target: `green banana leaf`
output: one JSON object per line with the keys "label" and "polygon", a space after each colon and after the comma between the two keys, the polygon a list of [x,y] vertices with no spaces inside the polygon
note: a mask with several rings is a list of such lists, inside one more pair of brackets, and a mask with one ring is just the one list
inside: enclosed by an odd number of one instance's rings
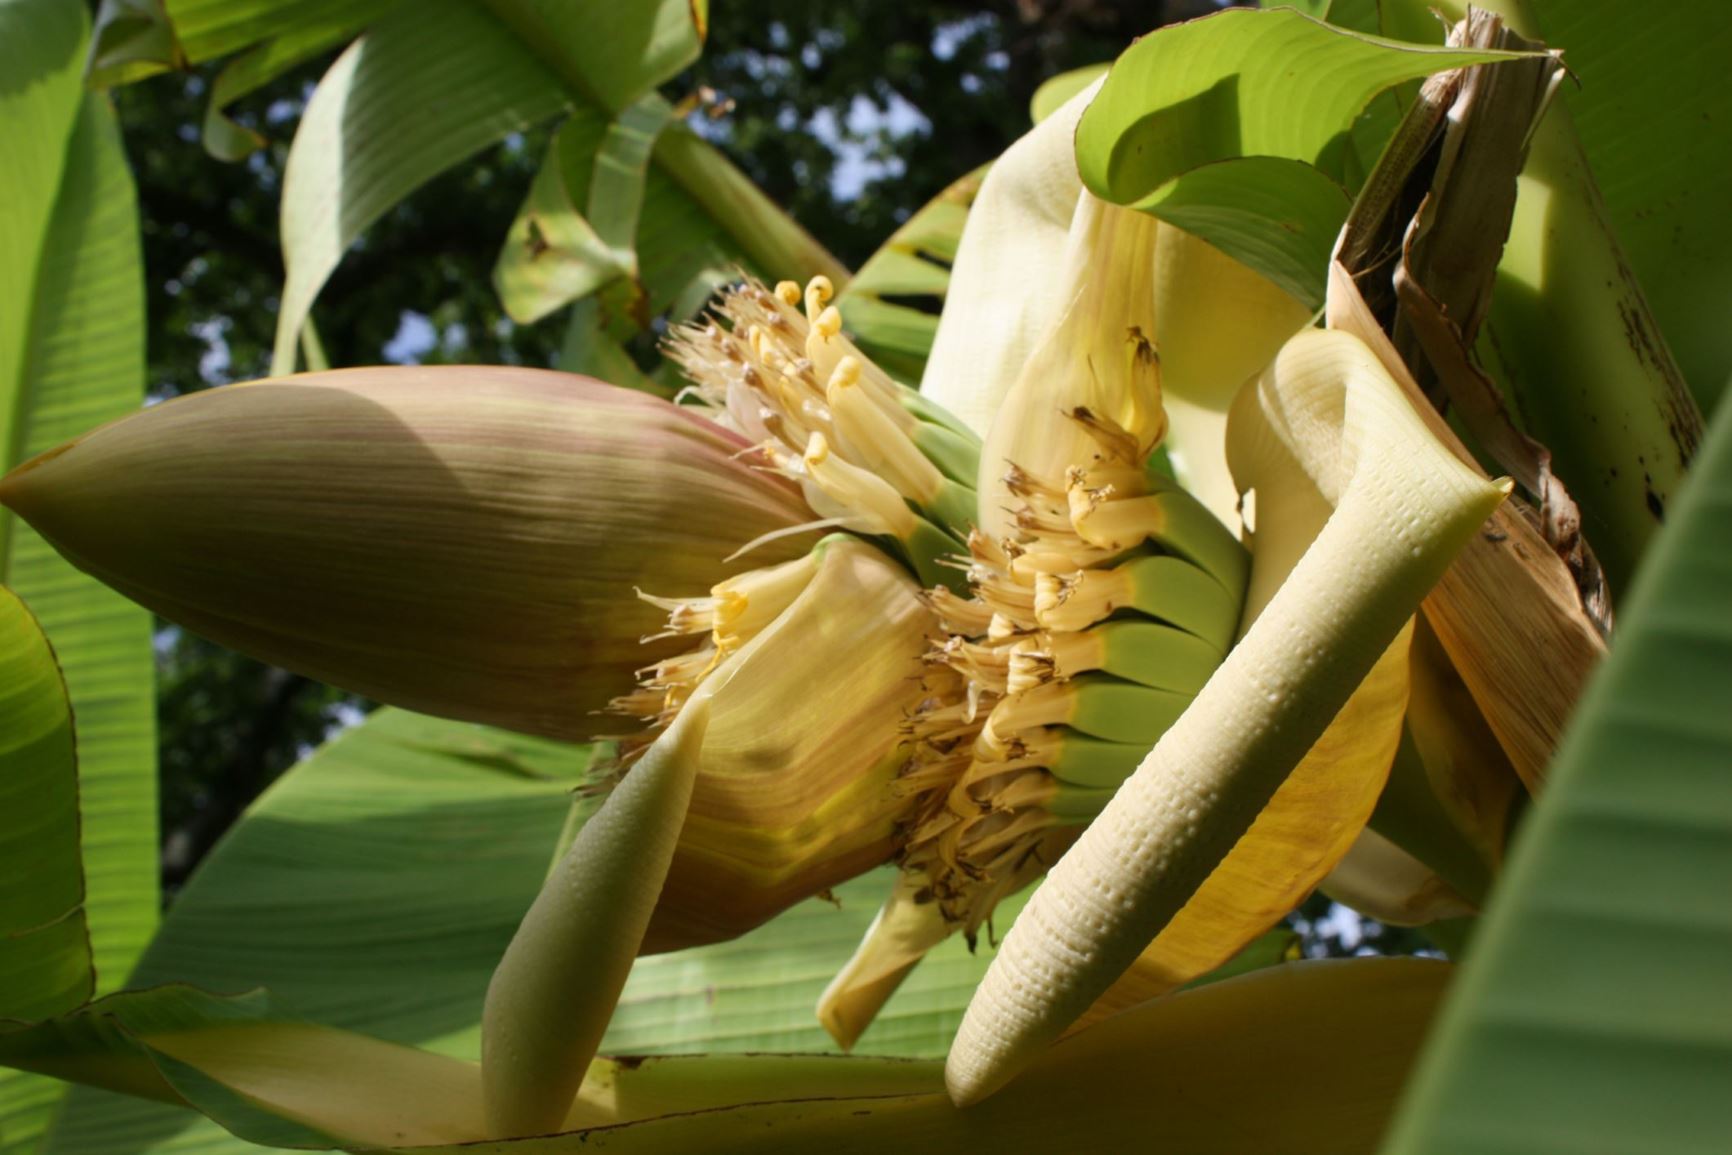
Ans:
{"label": "green banana leaf", "polygon": [[1373,1149],[1451,968],[1416,958],[1317,961],[1257,974],[1140,1006],[1054,1046],[1011,1089],[964,1112],[949,1103],[937,1062],[814,1055],[712,1055],[596,1061],[588,1093],[557,1137],[487,1142],[479,1065],[289,1019],[262,992],[222,999],[180,986],[113,995],[75,1014],[17,1031],[0,1029],[0,1059],[16,1060],[21,1045],[33,1062],[91,1077],[134,1094],[193,1104],[241,1134],[274,1145],[362,1151],[549,1154],[591,1147],[646,1152],[952,1151],[972,1142],[1007,1152],[1039,1152],[1068,1144],[1094,1151],[1152,1142],[1162,1149],[1241,1155],[1272,1150],[1342,1154]]}
{"label": "green banana leaf", "polygon": [[586,99],[615,114],[625,111],[662,81],[673,76],[697,59],[702,49],[708,21],[708,0],[658,0],[654,3],[607,5],[574,5],[561,0],[482,0],[558,77],[574,99]]}
{"label": "green banana leaf", "polygon": [[160,0],[103,0],[97,13],[86,64],[86,80],[92,87],[103,88],[129,83],[187,63]]}
{"label": "green banana leaf", "polygon": [[631,355],[608,331],[601,301],[594,295],[573,301],[568,311],[565,334],[554,367],[562,371],[583,374],[618,386],[669,396],[678,390],[670,388],[643,372]]}
{"label": "green banana leaf", "polygon": [[[0,1],[0,74],[17,81],[0,94],[0,137],[7,141],[7,159],[0,171],[0,347],[0,471],[139,404],[143,394],[143,285],[134,194],[111,111],[103,97],[81,91],[86,31],[82,7],[48,0]],[[157,921],[154,693],[149,615],[67,565],[30,529],[0,510],[0,578],[27,602],[55,646],[80,723],[79,750],[88,932],[98,990],[113,990],[123,981]],[[0,1071],[0,1150],[9,1155],[30,1151],[62,1090],[45,1080]],[[0,875],[26,877],[32,856],[7,854]]]}
{"label": "green banana leaf", "polygon": [[386,14],[399,0],[359,0],[336,9],[311,13],[282,33],[252,46],[226,62],[213,80],[201,132],[204,149],[217,160],[238,161],[269,142],[260,132],[234,121],[227,114],[232,105],[300,65],[354,37]]}
{"label": "green banana leaf", "polygon": [[1038,124],[1095,81],[1106,74],[1110,67],[1109,63],[1100,63],[1071,70],[1050,78],[1041,84],[1030,101],[1030,119],[1032,123]]}
{"label": "green banana leaf", "polygon": [[[482,996],[493,967],[541,882],[570,807],[569,790],[590,763],[587,750],[387,709],[342,735],[289,773],[261,799],[186,886],[134,978],[134,987],[181,981],[215,993],[270,988],[273,1002],[253,1018],[278,1022],[291,1015],[456,1057],[476,1057]],[[603,1048],[611,1053],[836,1051],[812,1014],[818,995],[855,947],[890,887],[890,872],[879,870],[837,889],[833,901],[813,900],[734,942],[639,960]],[[73,1091],[47,1150],[122,1155],[148,1151],[240,1152],[253,1147],[187,1110],[81,1087]],[[992,953],[988,942],[972,954],[959,937],[945,944],[911,975],[858,1048],[869,1055],[941,1056]],[[1253,945],[1222,976],[1287,960],[1293,939],[1283,931]],[[1021,899],[1002,906],[997,925],[1007,926]]]}
{"label": "green banana leaf", "polygon": [[1578,83],[1566,85],[1564,96],[1614,226],[1674,356],[1704,410],[1711,410],[1732,377],[1732,330],[1724,324],[1723,303],[1732,297],[1732,233],[1724,207],[1732,201],[1732,88],[1724,83],[1725,61],[1732,56],[1732,22],[1716,0],[1677,0],[1662,6],[1572,3],[1568,0],[1521,0],[1519,7],[1536,36],[1566,49],[1566,62]]}
{"label": "green banana leaf", "polygon": [[[95,984],[79,842],[77,785],[71,713],[59,667],[39,625],[13,593],[0,586],[0,864],[0,1018],[15,1015],[30,1018],[62,1012],[90,998]],[[65,1088],[46,1078],[9,1070],[0,1071],[0,1151],[13,1155],[31,1152]]]}
{"label": "green banana leaf", "polygon": [[[586,749],[383,709],[294,768],[258,802],[184,889],[134,977],[134,987],[174,981],[231,994],[267,986],[280,1006],[306,1019],[470,1059],[478,1053],[480,1002],[493,967],[541,883],[569,809],[569,790],[590,763]],[[837,889],[838,906],[815,899],[736,942],[640,960],[604,1048],[609,1051],[835,1050],[812,1015],[818,994],[858,941],[890,885],[882,871]],[[186,1110],[82,1088],[73,1091],[47,1150],[125,1155],[148,1151],[237,1152],[253,1148]],[[957,939],[917,970],[861,1045],[868,1053],[941,1055],[990,954],[986,943],[975,956]]]}
{"label": "green banana leaf", "polygon": [[[1622,73],[1625,45],[1650,64],[1649,43],[1678,47],[1702,24],[1688,7],[1534,3],[1529,0],[1488,0],[1475,6],[1502,16],[1515,30],[1563,51],[1573,77],[1532,133],[1489,315],[1476,346],[1477,358],[1510,398],[1514,418],[1552,453],[1552,467],[1580,508],[1583,531],[1615,596],[1620,598],[1679,486],[1702,433],[1702,416],[1696,400],[1717,390],[1732,361],[1686,376],[1674,359],[1662,322],[1678,321],[1683,342],[1701,344],[1707,307],[1690,295],[1691,305],[1664,318],[1651,303],[1669,295],[1714,294],[1722,265],[1712,235],[1722,229],[1722,214],[1708,202],[1732,175],[1716,84],[1631,83]],[[1376,20],[1388,36],[1435,46],[1446,32],[1435,11],[1454,21],[1467,13],[1464,0],[1383,0],[1369,13],[1362,0],[1336,0],[1329,19]],[[1605,190],[1623,185],[1641,189],[1640,208],[1618,217]],[[1597,136],[1616,119],[1615,148],[1595,148],[1577,118],[1584,109]],[[1575,73],[1578,40],[1604,77],[1598,80]],[[1686,247],[1687,255],[1651,243],[1657,232]],[[1703,349],[1723,339],[1716,319]],[[1687,122],[1689,147],[1675,137]],[[1537,14],[1570,16],[1542,24]],[[1633,223],[1638,246],[1622,234]],[[1694,181],[1696,157],[1704,179]],[[1668,127],[1647,132],[1636,124]]]}
{"label": "green banana leaf", "polygon": [[1732,645],[1732,555],[1732,410],[1722,406],[1700,458],[1626,604],[1613,650],[1579,705],[1541,798],[1521,831],[1463,972],[1446,1005],[1385,1150],[1392,1154],[1608,1151],[1676,1155],[1724,1151],[1732,1130],[1732,922],[1726,914],[1732,883]]}
{"label": "green banana leaf", "polygon": [[192,63],[200,63],[236,53],[293,31],[303,23],[321,23],[347,8],[355,7],[355,0],[163,0],[163,6],[185,58]]}
{"label": "green banana leaf", "polygon": [[60,670],[42,629],[14,593],[0,586],[0,800],[0,859],[7,867],[0,879],[0,1017],[30,1019],[59,1014],[86,1001],[95,990],[79,843],[77,777],[71,709]]}
{"label": "green banana leaf", "polygon": [[567,99],[557,81],[506,28],[470,0],[431,0],[395,11],[353,43],[324,76],[306,108],[285,168],[280,231],[286,269],[273,361],[274,375],[293,371],[301,329],[316,296],[351,243],[372,223],[421,184],[494,142],[554,115]]}
{"label": "green banana leaf", "polygon": [[[83,789],[93,940],[101,990],[117,987],[155,926],[157,906],[153,665],[148,614],[68,565],[28,527],[8,516],[0,525],[8,540],[0,553],[0,576],[30,604],[57,649],[79,720],[79,752]],[[13,444],[20,448],[7,467],[138,406],[144,393],[142,276],[132,183],[122,156],[111,110],[99,95],[81,99],[35,288],[27,362],[0,392],[21,419]]]}
{"label": "green banana leaf", "polygon": [[1320,306],[1330,251],[1350,204],[1348,182],[1357,154],[1351,128],[1373,98],[1394,85],[1446,69],[1505,58],[1510,54],[1420,47],[1331,27],[1290,8],[1260,11],[1235,9],[1150,33],[1121,55],[1077,128],[1077,160],[1085,186],[1103,199],[1145,210],[1201,237],[1267,276],[1303,302]]}
{"label": "green banana leaf", "polygon": [[360,34],[402,0],[343,0],[337,3],[305,0],[261,0],[214,4],[197,0],[103,0],[96,21],[85,79],[93,87],[104,88],[133,83],[170,70],[187,71],[194,65],[234,54],[213,80],[202,131],[203,144],[212,157],[229,162],[241,159],[268,143],[262,134],[227,117],[231,105],[303,63]]}
{"label": "green banana leaf", "polygon": [[652,316],[666,311],[679,320],[698,312],[718,286],[735,278],[741,266],[771,281],[826,275],[839,287],[849,282],[848,270],[767,198],[719,152],[684,125],[661,97],[651,94],[612,119],[595,107],[577,105],[557,132],[539,174],[510,229],[495,270],[495,283],[506,312],[521,323],[533,323],[569,303],[600,294],[603,328],[618,340],[647,327]]}
{"label": "green banana leaf", "polygon": [[[267,986],[280,1004],[300,1016],[447,1053],[473,1056],[478,1043],[479,1007],[490,972],[538,887],[566,812],[569,788],[590,760],[584,749],[383,709],[313,754],[267,791],[188,882],[133,978],[133,987],[176,981],[231,994]],[[72,1092],[46,1150],[126,1155],[149,1151],[236,1152],[254,1148],[186,1109],[79,1087]]]}
{"label": "green banana leaf", "polygon": [[[282,233],[287,275],[273,361],[274,372],[292,371],[299,330],[343,253],[369,224],[432,177],[501,139],[567,110],[572,113],[504,246],[497,278],[508,313],[526,322],[611,286],[607,330],[615,340],[648,326],[650,315],[670,308],[682,319],[696,310],[716,284],[743,263],[773,277],[824,273],[841,283],[847,271],[712,148],[683,125],[652,88],[691,62],[701,46],[706,8],[673,0],[643,5],[563,5],[534,0],[436,0],[394,9],[370,24],[323,78],[297,131],[285,174]],[[206,137],[219,155],[242,155],[258,141],[221,117],[221,108],[369,21],[367,14],[334,9],[327,20],[290,31],[264,20],[274,36],[228,67],[213,96]]]}
{"label": "green banana leaf", "polygon": [[672,106],[653,94],[613,121],[597,108],[578,106],[554,135],[532,188],[512,225],[495,269],[494,283],[506,312],[520,323],[534,323],[569,303],[609,290],[603,301],[604,313],[622,322],[603,326],[626,334],[647,325],[649,313],[668,308],[697,277],[705,277],[705,290],[725,278],[740,254],[725,245],[725,236],[713,227],[705,234],[668,236],[666,228],[638,232],[643,208],[653,180],[655,196],[683,201],[662,211],[673,221],[703,223],[702,210],[651,164],[654,149],[672,117]]}
{"label": "green banana leaf", "polygon": [[968,212],[987,170],[985,166],[952,182],[893,233],[865,263],[839,296],[837,303],[852,338],[880,365],[906,382],[918,384],[936,332],[950,279],[949,268],[954,260]]}

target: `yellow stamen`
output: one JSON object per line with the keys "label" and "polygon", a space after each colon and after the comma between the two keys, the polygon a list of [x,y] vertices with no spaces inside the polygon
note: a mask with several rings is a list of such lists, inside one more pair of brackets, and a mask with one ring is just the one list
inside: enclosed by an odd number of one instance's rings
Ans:
{"label": "yellow stamen", "polygon": [[738,648],[775,620],[804,590],[818,571],[820,552],[815,550],[802,557],[776,566],[749,571],[716,586],[712,592],[723,607],[715,616],[713,631],[716,647],[724,655]]}

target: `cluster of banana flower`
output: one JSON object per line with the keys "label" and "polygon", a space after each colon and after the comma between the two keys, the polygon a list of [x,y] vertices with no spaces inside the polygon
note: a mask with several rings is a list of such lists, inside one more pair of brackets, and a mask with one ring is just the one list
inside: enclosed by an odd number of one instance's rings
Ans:
{"label": "cluster of banana flower", "polygon": [[[629,785],[666,738],[690,766],[652,914],[625,936],[632,954],[728,939],[874,865],[897,861],[901,878],[855,956],[821,999],[819,1017],[850,1046],[923,953],[952,933],[975,936],[1001,900],[1063,861],[1007,941],[952,1054],[952,1093],[961,1102],[985,1095],[1155,950],[1141,994],[1173,988],[1238,950],[1326,877],[1352,846],[1389,772],[1406,702],[1406,623],[1438,574],[1506,492],[1463,467],[1429,435],[1375,357],[1353,336],[1304,330],[1309,312],[1273,285],[1185,233],[1082,192],[1068,148],[1085,92],[1000,159],[973,210],[923,389],[894,380],[848,339],[828,281],[738,284],[668,344],[692,384],[678,404],[556,372],[481,367],[356,369],[275,379],[190,395],[140,412],[33,460],[0,482],[0,496],[75,563],[166,618],[229,646],[390,704],[557,738],[616,742],[612,779]],[[500,1091],[503,1134],[559,1118]],[[533,1018],[534,979],[497,998],[508,1020]],[[537,972],[521,934],[499,975]]]}

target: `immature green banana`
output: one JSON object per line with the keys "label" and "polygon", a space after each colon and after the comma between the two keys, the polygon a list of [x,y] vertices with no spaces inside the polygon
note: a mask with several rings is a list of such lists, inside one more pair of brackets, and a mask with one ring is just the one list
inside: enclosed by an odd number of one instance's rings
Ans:
{"label": "immature green banana", "polygon": [[1152,299],[1155,221],[1085,196],[1078,202],[1064,260],[1062,311],[1021,367],[979,454],[977,529],[968,536],[968,588],[929,595],[948,634],[933,650],[930,697],[909,721],[913,753],[896,786],[912,801],[901,883],[856,954],[820,1002],[819,1016],[841,1045],[848,1047],[923,952],[952,932],[974,935],[1000,900],[1040,874],[1103,807],[1140,757],[1184,712],[1235,639],[1250,571],[1245,547],[1197,499],[1149,467],[1166,429]]}
{"label": "immature green banana", "polygon": [[1129,610],[1191,633],[1222,654],[1231,647],[1239,621],[1243,584],[1230,590],[1205,571],[1174,555],[1144,553],[1107,570],[1080,570],[1067,575],[1039,575],[1034,598],[1034,616],[1045,627],[1057,629],[1082,629]]}

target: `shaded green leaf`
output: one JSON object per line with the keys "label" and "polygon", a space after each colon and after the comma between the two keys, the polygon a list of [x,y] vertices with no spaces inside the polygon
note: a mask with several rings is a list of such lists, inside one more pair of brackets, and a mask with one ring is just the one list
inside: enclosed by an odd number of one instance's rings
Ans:
{"label": "shaded green leaf", "polygon": [[1385,1150],[1389,1152],[1701,1152],[1723,1151],[1732,1128],[1732,985],[1727,982],[1732,933],[1725,897],[1732,892],[1732,678],[1732,557],[1732,412],[1722,407],[1692,474],[1624,606],[1614,647],[1578,707],[1541,797],[1523,827]]}
{"label": "shaded green leaf", "polygon": [[305,25],[323,25],[346,18],[345,14],[364,7],[378,13],[398,0],[165,0],[167,12],[186,58],[193,64],[215,59],[294,32]]}
{"label": "shaded green leaf", "polygon": [[1252,156],[1205,164],[1156,191],[1143,203],[1147,211],[1203,239],[1233,237],[1231,256],[1256,269],[1296,299],[1314,306],[1321,305],[1321,270],[1327,269],[1334,243],[1352,202],[1344,186],[1309,164],[1284,158]]}
{"label": "shaded green leaf", "polygon": [[102,0],[92,35],[86,70],[87,82],[94,87],[108,87],[126,84],[170,69],[186,67],[186,62],[161,0]]}
{"label": "shaded green leaf", "polygon": [[[1724,324],[1724,302],[1732,298],[1732,232],[1725,209],[1732,200],[1732,87],[1724,83],[1725,61],[1732,56],[1732,22],[1717,0],[1674,0],[1666,5],[1585,4],[1559,0],[1521,0],[1517,26],[1563,50],[1575,84],[1567,84],[1563,94],[1619,239],[1642,284],[1669,345],[1704,410],[1712,407],[1732,377],[1732,328]],[[1488,5],[1495,10],[1511,9],[1508,3]]]}
{"label": "shaded green leaf", "polygon": [[601,303],[596,297],[587,297],[572,303],[563,340],[555,367],[564,371],[582,374],[620,386],[663,395],[672,393],[642,371],[630,355],[607,331],[603,321]]}
{"label": "shaded green leaf", "polygon": [[426,181],[492,143],[554,114],[566,103],[562,87],[505,28],[468,0],[430,0],[394,12],[350,46],[325,75],[307,106],[285,167],[281,233],[287,271],[273,357],[273,373],[292,372],[301,326],[317,294],[350,244],[377,218]]}

